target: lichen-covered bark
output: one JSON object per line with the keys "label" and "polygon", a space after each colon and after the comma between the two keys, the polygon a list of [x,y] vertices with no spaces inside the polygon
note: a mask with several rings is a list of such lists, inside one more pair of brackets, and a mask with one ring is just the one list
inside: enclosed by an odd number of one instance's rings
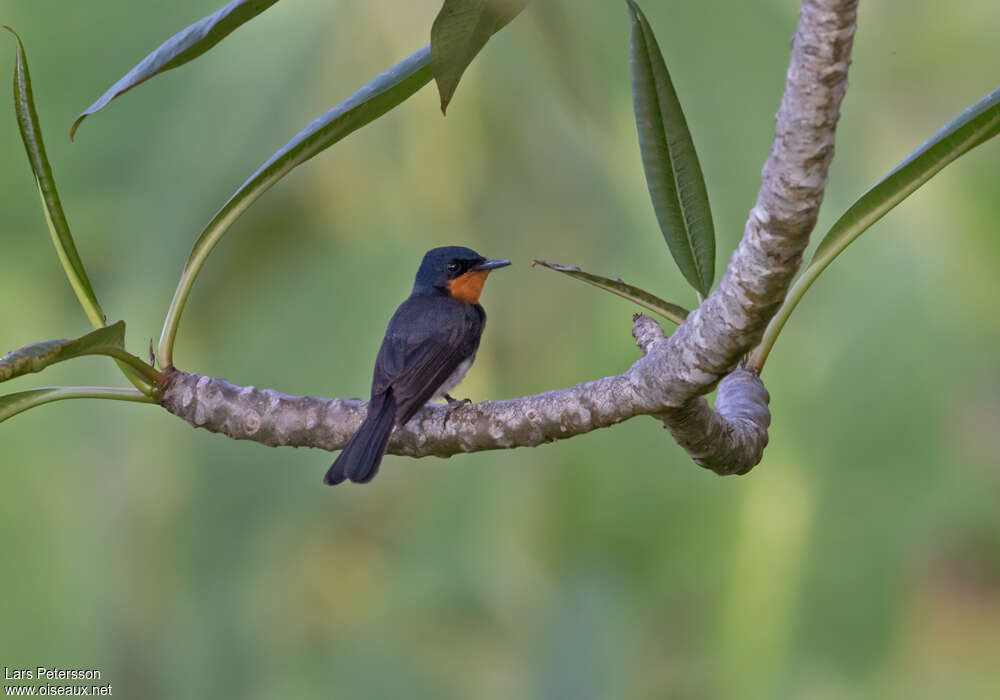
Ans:
{"label": "lichen-covered bark", "polygon": [[[678,442],[698,464],[721,474],[744,474],[760,461],[769,427],[768,394],[756,374],[736,368],[741,357],[759,341],[767,324],[785,297],[817,218],[834,150],[835,129],[846,85],[856,21],[857,0],[803,0],[772,149],[762,171],[762,185],[741,240],[718,287],[669,338],[649,317],[637,316],[632,331],[644,356],[623,374],[523,398],[479,403],[455,408],[428,406],[393,434],[388,451],[398,454],[447,456],[461,452],[536,445],[611,425],[638,415],[652,415],[663,421]],[[287,396],[274,391],[238,387],[221,380],[170,370],[160,403],[169,411],[205,429],[266,444],[341,448],[360,424],[366,409],[361,401]],[[719,390],[714,411],[702,397],[718,385]]]}
{"label": "lichen-covered bark", "polygon": [[[767,441],[766,423],[752,433],[758,442],[753,448],[745,440],[754,438],[737,427],[746,424],[744,415],[736,425],[729,424],[718,401],[714,417],[701,397],[734,369],[740,358],[760,341],[767,324],[784,300],[816,222],[834,152],[835,131],[847,85],[847,74],[856,26],[857,0],[805,0],[802,4],[780,109],[776,118],[776,136],[762,172],[762,186],[747,221],[743,237],[718,287],[682,324],[656,356],[661,369],[668,409],[662,417],[676,439],[698,463],[721,473],[744,473],[757,464]],[[740,383],[732,392],[757,391],[754,383]]]}
{"label": "lichen-covered bark", "polygon": [[[806,0],[802,5],[782,102],[778,113],[775,139],[762,173],[762,185],[739,244],[717,289],[692,313],[671,339],[671,404],[703,394],[718,379],[730,372],[744,353],[758,343],[767,324],[785,297],[817,219],[834,151],[835,129],[845,91],[855,28],[857,0]],[[706,380],[698,371],[716,378]]]}
{"label": "lichen-covered bark", "polygon": [[[625,373],[542,394],[503,401],[490,401],[453,407],[427,404],[412,420],[394,432],[387,451],[396,454],[447,457],[457,453],[538,445],[606,427],[638,415],[654,414],[663,419],[662,389],[653,374],[657,368],[641,358]],[[238,439],[246,439],[272,446],[307,446],[335,450],[343,447],[364,418],[367,404],[357,399],[329,399],[286,395],[273,390],[237,386],[223,380],[173,370],[168,372],[160,402],[167,410],[194,425]],[[769,421],[766,390],[755,375],[742,371],[729,376],[720,387],[716,413],[701,400],[703,410],[692,415],[708,439],[685,444],[698,463],[721,474],[746,473],[749,460],[759,461]],[[632,332],[640,349],[647,354],[668,343],[661,328],[649,316],[635,315]],[[718,443],[728,443],[729,460],[714,460],[708,453]]]}
{"label": "lichen-covered bark", "polygon": [[[579,384],[574,387],[516,399],[484,402],[453,407],[428,404],[405,425],[397,429],[390,440],[388,452],[418,457],[432,455],[444,457],[463,452],[539,445],[615,424],[637,415],[653,413],[662,409],[657,384],[644,377],[641,361],[624,374]],[[273,390],[236,386],[224,380],[174,370],[167,373],[160,402],[168,411],[194,425],[238,439],[252,440],[270,446],[309,446],[333,450],[342,448],[359,426],[368,407],[359,399],[330,399],[286,395]],[[643,352],[665,342],[663,331],[651,318],[636,314],[632,331]]]}
{"label": "lichen-covered bark", "polygon": [[768,441],[768,429],[771,418],[768,406],[770,398],[758,375],[739,367],[719,383],[714,412],[702,396],[687,403],[683,409],[670,409],[659,415],[677,441],[698,465],[711,470],[720,475],[745,474],[759,463]]}

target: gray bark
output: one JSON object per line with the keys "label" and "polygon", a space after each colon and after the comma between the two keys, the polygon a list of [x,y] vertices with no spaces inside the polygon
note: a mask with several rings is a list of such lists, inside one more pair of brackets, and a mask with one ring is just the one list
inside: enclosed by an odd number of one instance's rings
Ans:
{"label": "gray bark", "polygon": [[[555,391],[503,401],[489,401],[454,408],[427,406],[390,438],[389,452],[417,457],[536,445],[610,426],[638,415],[651,415],[662,421],[696,463],[719,474],[744,474],[759,462],[767,440],[769,395],[757,375],[736,367],[741,357],[758,343],[767,324],[784,299],[816,221],[825,190],[856,25],[857,0],[803,0],[772,148],[762,172],[762,185],[739,244],[717,288],[668,338],[649,317],[637,316],[632,330],[643,356],[627,372]],[[363,418],[366,406],[359,400],[286,396],[275,391],[235,386],[224,380],[169,370],[160,404],[195,426],[268,445],[312,446],[332,450],[342,448]],[[719,386],[714,411],[703,397]]]}

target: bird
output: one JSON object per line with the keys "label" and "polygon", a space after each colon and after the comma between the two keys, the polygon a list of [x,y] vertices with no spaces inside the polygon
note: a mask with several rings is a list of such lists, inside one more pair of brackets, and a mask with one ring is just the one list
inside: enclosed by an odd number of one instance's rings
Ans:
{"label": "bird", "polygon": [[389,321],[375,364],[367,416],[324,476],[324,484],[335,485],[347,480],[357,483],[367,483],[376,475],[394,427],[404,425],[430,400],[443,397],[450,404],[459,404],[448,393],[459,384],[474,361],[485,324],[486,314],[478,299],[490,271],[511,265],[509,260],[487,258],[466,247],[446,246],[429,250],[421,260],[410,296],[402,302]]}

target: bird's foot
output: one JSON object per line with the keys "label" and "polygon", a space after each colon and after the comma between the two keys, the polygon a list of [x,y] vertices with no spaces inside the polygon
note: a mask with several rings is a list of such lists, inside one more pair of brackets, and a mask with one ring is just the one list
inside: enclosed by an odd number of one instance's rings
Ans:
{"label": "bird's foot", "polygon": [[443,428],[446,428],[449,419],[454,411],[464,405],[472,403],[471,399],[467,398],[461,400],[457,400],[446,393],[442,396],[447,402],[448,404],[443,424]]}
{"label": "bird's foot", "polygon": [[472,400],[468,398],[458,400],[446,393],[442,396],[447,402],[449,406],[471,404]]}

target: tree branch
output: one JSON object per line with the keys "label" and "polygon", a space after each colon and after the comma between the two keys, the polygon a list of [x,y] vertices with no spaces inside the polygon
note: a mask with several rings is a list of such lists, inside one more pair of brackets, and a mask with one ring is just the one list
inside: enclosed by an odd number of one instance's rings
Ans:
{"label": "tree branch", "polygon": [[[776,119],[776,136],[762,173],[762,184],[755,207],[751,210],[742,239],[719,285],[700,307],[692,312],[657,355],[668,409],[661,417],[676,439],[700,465],[722,474],[745,473],[758,463],[767,440],[765,412],[741,412],[738,422],[728,421],[717,404],[718,416],[711,416],[701,397],[735,368],[740,358],[760,341],[767,324],[784,300],[816,222],[834,152],[835,131],[847,85],[847,75],[856,27],[857,0],[803,0],[783,97]],[[729,394],[728,405],[751,404],[760,399],[747,393],[739,398]],[[742,381],[731,392],[758,392],[754,384]],[[747,433],[746,420],[758,428]],[[756,454],[753,463],[739,460]],[[747,443],[757,441],[752,450]]]}
{"label": "tree branch", "polygon": [[[392,435],[388,452],[416,456],[448,456],[462,452],[537,445],[606,427],[638,415],[652,415],[663,422],[695,462],[720,474],[745,474],[761,460],[770,420],[767,391],[756,374],[736,368],[739,359],[759,341],[767,324],[784,299],[816,221],[834,151],[835,129],[846,85],[856,21],[857,0],[803,0],[772,150],[762,172],[762,186],[741,240],[718,287],[668,339],[652,319],[636,315],[633,333],[644,356],[623,374],[523,398],[466,405],[453,410],[429,405]],[[237,387],[223,380],[170,370],[160,403],[169,411],[198,427],[269,445],[313,446],[333,450],[341,448],[361,423],[366,408],[362,401],[289,396],[270,390]],[[718,385],[715,411],[702,397]]]}
{"label": "tree branch", "polygon": [[[632,332],[645,355],[625,373],[542,394],[501,401],[486,401],[454,408],[428,404],[405,425],[394,430],[387,451],[416,457],[431,456],[447,457],[458,453],[538,445],[607,427],[639,415],[658,414],[664,410],[655,366],[647,358],[669,341],[658,324],[649,317],[636,314]],[[224,380],[173,370],[168,370],[160,402],[166,410],[194,425],[238,439],[252,440],[270,446],[317,447],[330,450],[342,449],[366,415],[367,404],[358,399],[330,399],[286,395],[273,390],[236,386]],[[758,456],[762,446],[758,439],[749,439],[762,419],[766,443],[767,393],[754,374],[738,371],[720,385],[717,415],[701,400],[704,409],[694,427],[709,426],[712,444],[720,440],[732,440],[734,450],[748,449],[741,464]],[[726,399],[728,386],[739,387],[738,397]],[[739,467],[729,465],[724,473],[739,473]],[[756,385],[756,390],[745,392],[743,383]],[[752,397],[749,408],[743,395]]]}

